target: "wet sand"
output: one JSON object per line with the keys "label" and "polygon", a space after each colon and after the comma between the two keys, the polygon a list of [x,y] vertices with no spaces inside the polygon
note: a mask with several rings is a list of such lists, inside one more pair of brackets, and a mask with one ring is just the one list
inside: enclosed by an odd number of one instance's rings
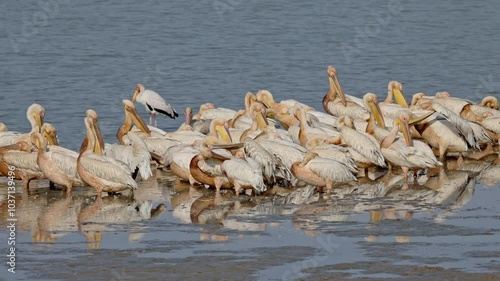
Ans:
{"label": "wet sand", "polygon": [[[140,188],[133,199],[125,195],[96,199],[94,190],[87,188],[76,189],[71,199],[59,190],[50,190],[46,181],[35,181],[29,195],[18,188],[16,195],[17,237],[17,254],[16,274],[8,274],[4,262],[1,278],[7,280],[181,280],[389,280],[500,280],[500,209],[499,166],[470,160],[458,170],[448,171],[435,177],[421,176],[417,182],[403,187],[400,175],[375,181],[362,180],[359,185],[338,189],[330,196],[319,194],[312,186],[295,189],[276,187],[260,196],[243,195],[237,199],[230,190],[218,197],[213,190],[190,186],[181,182],[168,170],[158,171],[155,177],[140,183]],[[7,233],[6,179],[1,179],[1,245],[6,253]]]}

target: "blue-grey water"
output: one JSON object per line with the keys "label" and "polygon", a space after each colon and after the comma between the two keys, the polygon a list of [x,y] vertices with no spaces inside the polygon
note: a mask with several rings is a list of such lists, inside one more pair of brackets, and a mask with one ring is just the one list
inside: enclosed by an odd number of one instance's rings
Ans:
{"label": "blue-grey water", "polygon": [[[211,102],[217,106],[235,109],[243,108],[244,93],[269,89],[277,100],[296,99],[321,110],[321,101],[328,88],[326,67],[334,64],[346,93],[360,97],[369,91],[384,97],[390,79],[403,82],[407,96],[420,91],[430,94],[445,90],[456,96],[476,101],[487,95],[500,96],[500,16],[500,0],[475,1],[448,0],[315,1],[210,0],[196,1],[119,1],[29,0],[23,1],[1,1],[0,55],[0,121],[15,131],[29,131],[25,109],[35,101],[46,108],[46,120],[57,127],[61,145],[76,150],[84,138],[83,117],[87,108],[97,110],[106,142],[115,142],[115,133],[123,118],[121,99],[131,99],[136,83],[142,83],[161,94],[181,113],[186,106],[197,107],[202,103]],[[216,231],[224,241],[218,241],[211,227],[200,226],[178,218],[169,197],[177,193],[170,180],[162,183],[166,197],[152,198],[155,206],[164,202],[168,210],[155,219],[132,223],[133,228],[107,225],[98,251],[87,250],[86,238],[74,221],[71,230],[59,230],[69,233],[48,246],[34,243],[36,216],[19,232],[19,272],[14,278],[27,280],[37,277],[43,279],[86,280],[86,274],[105,280],[122,280],[128,265],[145,261],[159,268],[134,266],[127,274],[136,277],[162,278],[167,271],[177,278],[239,279],[338,278],[401,278],[420,274],[425,281],[433,276],[429,272],[447,272],[440,278],[477,278],[466,274],[500,272],[498,215],[500,199],[498,180],[478,180],[469,199],[443,221],[437,217],[442,210],[411,203],[397,207],[397,200],[380,203],[379,209],[392,208],[412,211],[412,219],[383,220],[388,230],[373,229],[367,209],[352,212],[346,223],[311,220],[313,230],[297,226],[295,209],[273,214],[271,209],[257,215],[266,227],[256,230],[236,230],[226,226]],[[30,212],[45,210],[51,200],[62,200],[58,194],[41,189],[22,201]],[[183,121],[159,117],[158,126],[168,131],[177,128]],[[325,248],[317,239],[335,239],[335,249]],[[245,213],[235,217],[236,222],[258,223]],[[144,239],[133,240],[127,235],[144,231]],[[211,265],[204,264],[204,260],[216,258],[219,250],[222,257]],[[213,267],[236,274],[220,275]],[[149,116],[141,105],[139,111],[145,119]],[[6,236],[1,236],[2,249],[6,249]],[[0,278],[13,278],[5,269]],[[396,243],[395,239],[406,240],[410,243]],[[396,233],[403,227],[403,239]],[[271,246],[280,248],[274,254]],[[388,267],[387,272],[375,268]]]}

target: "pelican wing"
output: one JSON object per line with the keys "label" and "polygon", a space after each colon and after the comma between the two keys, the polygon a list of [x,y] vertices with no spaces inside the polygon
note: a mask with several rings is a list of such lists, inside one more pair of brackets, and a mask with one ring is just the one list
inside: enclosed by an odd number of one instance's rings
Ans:
{"label": "pelican wing", "polygon": [[366,120],[369,118],[369,114],[367,110],[363,107],[356,103],[351,101],[347,101],[347,106],[345,106],[340,102],[334,102],[336,101],[328,103],[328,108],[332,115],[337,117],[342,116],[348,116],[352,118],[354,120],[363,119],[361,120]]}
{"label": "pelican wing", "polygon": [[321,158],[325,158],[333,160],[340,162],[344,164],[350,168],[352,172],[357,172],[358,168],[348,149],[337,145],[323,145],[314,147],[311,151],[317,153]]}
{"label": "pelican wing", "polygon": [[376,141],[357,131],[348,127],[344,126],[340,129],[344,142],[350,146],[369,161],[382,167],[386,166],[382,153]]}
{"label": "pelican wing", "polygon": [[444,116],[453,126],[455,126],[460,133],[471,147],[478,149],[480,148],[473,130],[467,121],[462,118],[458,115],[453,112],[440,104],[436,103],[433,103],[432,108],[437,112]]}
{"label": "pelican wing", "polygon": [[117,161],[111,158],[91,154],[80,158],[80,162],[83,167],[91,174],[97,177],[109,182],[122,184],[130,187],[137,190],[137,184],[130,175],[130,173],[126,165],[125,167],[117,163]]}
{"label": "pelican wing", "polygon": [[163,137],[151,137],[149,138],[145,138],[144,141],[145,142],[147,146],[149,151],[152,152],[156,153],[160,155],[164,155],[168,149],[172,146],[180,144],[182,142],[176,139]]}
{"label": "pelican wing", "polygon": [[202,119],[222,119],[226,120],[226,121],[231,119],[235,116],[237,112],[235,110],[224,108],[217,108],[215,109],[209,109],[203,112],[202,115]]}
{"label": "pelican wing", "polygon": [[78,173],[77,170],[77,158],[73,155],[69,155],[65,153],[61,152],[54,151],[50,153],[50,158],[53,163],[63,172],[68,175],[78,178],[80,178]]}
{"label": "pelican wing", "polygon": [[10,151],[6,153],[3,156],[4,161],[9,165],[13,166],[17,169],[30,170],[40,172],[40,170],[38,166],[37,161],[38,154],[34,152],[28,153],[29,152],[15,151]]}
{"label": "pelican wing", "polygon": [[500,134],[500,117],[493,117],[495,118],[490,118],[484,119],[481,123],[482,126],[488,130],[493,132],[497,134]]}
{"label": "pelican wing", "polygon": [[[237,181],[240,185],[245,186],[251,186],[257,191],[261,192],[266,190],[266,187],[263,181],[262,173],[258,163],[256,162],[252,164],[242,159],[238,158],[234,158],[223,162],[221,167],[228,179],[233,181]],[[250,161],[256,161],[252,159],[251,159]]]}
{"label": "pelican wing", "polygon": [[342,163],[334,160],[318,157],[317,157],[312,160],[306,165],[309,169],[320,177],[324,179],[329,179],[337,183],[345,183],[351,181],[355,181],[357,180],[348,167]]}

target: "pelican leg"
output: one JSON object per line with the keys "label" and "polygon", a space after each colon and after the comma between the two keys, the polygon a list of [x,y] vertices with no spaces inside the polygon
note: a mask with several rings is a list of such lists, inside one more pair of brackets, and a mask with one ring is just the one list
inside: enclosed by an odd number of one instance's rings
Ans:
{"label": "pelican leg", "polygon": [[333,186],[333,182],[331,180],[327,179],[326,182],[326,186],[327,190],[326,193],[329,194],[331,193]]}
{"label": "pelican leg", "polygon": [[235,182],[234,185],[234,186],[236,197],[240,197],[239,196],[241,189],[241,188],[240,184]]}
{"label": "pelican leg", "polygon": [[55,185],[51,180],[49,183],[49,189],[54,190],[56,189]]}
{"label": "pelican leg", "polygon": [[153,113],[153,114],[155,125],[153,126],[157,127],[156,113],[157,112]]}
{"label": "pelican leg", "polygon": [[408,183],[408,176],[409,168],[405,167],[401,167],[403,171],[404,177],[404,183]]}

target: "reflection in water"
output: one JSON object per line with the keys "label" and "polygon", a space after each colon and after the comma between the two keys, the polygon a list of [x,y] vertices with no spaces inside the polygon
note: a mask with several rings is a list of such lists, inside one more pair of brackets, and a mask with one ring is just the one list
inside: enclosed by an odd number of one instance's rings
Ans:
{"label": "reflection in water", "polygon": [[[97,249],[107,232],[127,231],[129,243],[140,240],[148,231],[148,221],[154,219],[165,220],[161,214],[170,208],[173,222],[200,225],[200,240],[225,241],[231,238],[241,239],[248,235],[260,235],[273,227],[279,226],[283,216],[289,216],[294,227],[309,236],[316,236],[323,232],[341,231],[340,225],[361,220],[355,216],[363,216],[367,222],[365,241],[377,241],[385,222],[410,221],[415,219],[416,214],[430,216],[435,223],[442,223],[468,203],[472,199],[476,183],[481,182],[489,186],[497,185],[500,180],[500,165],[490,162],[466,159],[464,163],[451,162],[435,176],[422,175],[417,182],[405,184],[401,175],[380,178],[376,181],[366,180],[358,185],[335,189],[331,195],[317,193],[316,188],[310,186],[294,189],[276,186],[260,196],[243,196],[236,198],[229,192],[217,194],[212,190],[198,187],[193,187],[181,182],[169,171],[157,170],[151,179],[140,182],[139,190],[133,195],[109,196],[98,199],[92,189],[77,189],[73,197],[67,197],[57,191],[47,190],[48,181],[36,181],[30,193],[19,193],[16,198],[18,230],[32,232],[32,240],[36,245],[51,246],[67,234],[80,233],[85,237],[89,249]],[[399,233],[397,228],[390,232],[396,242],[411,242],[411,235],[406,231]],[[0,207],[1,223],[6,224],[7,206],[4,188]]]}

